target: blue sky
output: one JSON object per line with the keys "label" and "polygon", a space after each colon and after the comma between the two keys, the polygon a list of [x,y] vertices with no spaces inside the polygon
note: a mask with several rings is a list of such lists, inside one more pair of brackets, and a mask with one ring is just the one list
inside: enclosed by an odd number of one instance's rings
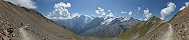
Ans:
{"label": "blue sky", "polygon": [[[108,10],[112,10],[110,11],[112,12],[114,16],[123,17],[128,17],[130,16],[126,13],[126,14],[121,13],[122,11],[125,12],[133,11],[131,12],[134,14],[130,15],[136,19],[143,18],[144,18],[143,13],[144,15],[144,10],[148,9],[153,16],[161,17],[160,12],[162,9],[166,8],[168,3],[171,2],[173,2],[176,6],[175,10],[169,15],[164,18],[169,19],[178,12],[181,7],[185,5],[185,2],[188,2],[189,0],[33,0],[36,4],[37,7],[36,10],[43,14],[45,16],[46,16],[51,12],[54,10],[54,4],[61,3],[59,2],[70,3],[71,5],[70,9],[69,7],[68,9],[70,13],[71,14],[75,13],[79,13],[85,15],[89,15],[100,16],[94,12],[99,8],[97,7],[99,7],[103,8],[105,12],[108,12]],[[142,10],[138,10],[138,7],[142,8],[140,9]]]}

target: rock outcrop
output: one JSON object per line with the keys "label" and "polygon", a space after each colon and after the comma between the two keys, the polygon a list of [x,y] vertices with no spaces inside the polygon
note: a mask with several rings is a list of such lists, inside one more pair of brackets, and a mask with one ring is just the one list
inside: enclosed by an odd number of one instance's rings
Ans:
{"label": "rock outcrop", "polygon": [[66,30],[66,29],[64,26],[60,26],[56,24],[52,21],[44,17],[38,12],[32,9],[28,9],[23,7],[17,6],[9,2],[7,2],[0,0],[0,40],[77,40],[74,35],[74,38],[73,36],[74,34]]}
{"label": "rock outcrop", "polygon": [[141,40],[189,40],[189,20],[188,22],[189,18],[189,7],[188,7],[183,10],[179,12],[169,21],[165,23],[161,26],[156,29],[158,30],[154,30],[154,31],[147,34],[142,37],[136,39]]}

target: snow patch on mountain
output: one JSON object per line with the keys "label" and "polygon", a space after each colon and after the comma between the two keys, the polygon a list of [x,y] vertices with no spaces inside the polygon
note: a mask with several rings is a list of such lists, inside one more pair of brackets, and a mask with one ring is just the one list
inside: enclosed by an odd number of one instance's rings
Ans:
{"label": "snow patch on mountain", "polygon": [[84,22],[87,23],[93,20],[94,18],[94,17],[87,15],[84,16],[86,17]]}
{"label": "snow patch on mountain", "polygon": [[82,15],[78,13],[74,13],[73,15],[72,13],[72,17],[80,17]]}
{"label": "snow patch on mountain", "polygon": [[114,18],[110,18],[108,20],[107,18],[104,22],[100,23],[103,25],[104,23],[106,25],[112,22],[112,20],[116,19]]}

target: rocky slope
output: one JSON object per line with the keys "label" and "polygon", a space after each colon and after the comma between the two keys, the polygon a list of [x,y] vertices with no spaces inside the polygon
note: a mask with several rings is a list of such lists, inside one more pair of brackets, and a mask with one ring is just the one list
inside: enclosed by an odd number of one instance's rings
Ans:
{"label": "rocky slope", "polygon": [[175,17],[169,22],[172,26],[174,33],[173,32],[173,36],[174,34],[173,39],[178,40],[189,40],[189,20],[188,22],[189,18],[189,7],[185,9],[180,12],[178,13],[180,14],[175,15]]}
{"label": "rocky slope", "polygon": [[76,36],[72,33],[66,30],[67,29],[63,27],[56,24],[50,20],[44,17],[39,13],[37,11],[30,9],[29,9],[22,7],[14,5],[9,2],[7,2],[0,0],[0,40],[77,40],[78,37]]}
{"label": "rocky slope", "polygon": [[162,20],[160,20],[160,18],[154,16],[152,17],[147,21],[144,21],[139,23],[132,28],[129,29],[122,33],[118,36],[120,39],[127,40],[135,40],[140,37],[144,36],[145,34],[149,34],[148,33],[153,31],[154,30],[161,24]]}
{"label": "rocky slope", "polygon": [[189,30],[188,32],[189,28],[189,20],[188,22],[189,18],[189,8],[188,7],[183,10],[179,12],[169,21],[165,23],[159,27],[155,30],[141,37],[137,38],[137,40],[189,40]]}

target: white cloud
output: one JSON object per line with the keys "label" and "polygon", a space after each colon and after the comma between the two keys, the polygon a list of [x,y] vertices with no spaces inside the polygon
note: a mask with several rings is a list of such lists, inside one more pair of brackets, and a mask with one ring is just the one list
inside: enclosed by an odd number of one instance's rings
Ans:
{"label": "white cloud", "polygon": [[108,10],[108,12],[111,12],[111,10]]}
{"label": "white cloud", "polygon": [[60,3],[55,4],[54,8],[64,8],[65,9],[71,7],[71,4],[69,3],[60,2]]}
{"label": "white cloud", "polygon": [[174,3],[170,2],[167,6],[166,8],[162,9],[160,13],[161,13],[161,19],[164,20],[164,17],[170,14],[172,13],[170,12],[173,12],[175,10],[176,6]]}
{"label": "white cloud", "polygon": [[16,5],[17,5],[31,9],[36,9],[38,7],[34,4],[36,4],[34,1],[30,0],[5,0],[3,1],[7,1],[12,3]]}
{"label": "white cloud", "polygon": [[187,7],[189,7],[189,2],[185,2],[185,6],[182,6],[179,11],[180,11],[186,8]]}
{"label": "white cloud", "polygon": [[108,10],[109,14],[106,15],[104,19],[106,20],[103,22],[101,22],[101,25],[105,24],[106,25],[107,25],[113,21],[111,20],[114,20],[116,18],[111,11],[112,10]]}
{"label": "white cloud", "polygon": [[54,8],[56,9],[52,11],[54,12],[50,12],[50,14],[46,16],[47,18],[52,19],[71,19],[73,17],[71,17],[69,12],[68,12],[67,8],[71,7],[71,4],[69,3],[65,4],[67,3],[60,2],[60,3],[55,4]]}
{"label": "white cloud", "polygon": [[126,14],[128,12],[121,11],[122,14]]}
{"label": "white cloud", "polygon": [[189,2],[185,2],[185,6],[188,7],[189,7]]}
{"label": "white cloud", "polygon": [[98,8],[95,12],[100,15],[103,16],[107,14],[103,11],[105,10],[99,7]]}
{"label": "white cloud", "polygon": [[132,15],[132,11],[128,12],[129,15],[131,16]]}
{"label": "white cloud", "polygon": [[145,11],[144,9],[144,17],[145,17],[144,21],[147,21],[150,17],[152,15],[148,9],[148,7]]}
{"label": "white cloud", "polygon": [[111,10],[108,10],[108,13],[110,14],[106,14],[105,9],[103,9],[99,7],[98,8],[95,12],[101,16],[98,17],[105,17],[105,19],[109,17],[114,17],[113,12],[112,14]]}
{"label": "white cloud", "polygon": [[108,10],[109,14],[106,15],[106,17],[114,17],[113,12],[112,14],[111,10]]}
{"label": "white cloud", "polygon": [[138,7],[138,10],[141,10],[141,7]]}

